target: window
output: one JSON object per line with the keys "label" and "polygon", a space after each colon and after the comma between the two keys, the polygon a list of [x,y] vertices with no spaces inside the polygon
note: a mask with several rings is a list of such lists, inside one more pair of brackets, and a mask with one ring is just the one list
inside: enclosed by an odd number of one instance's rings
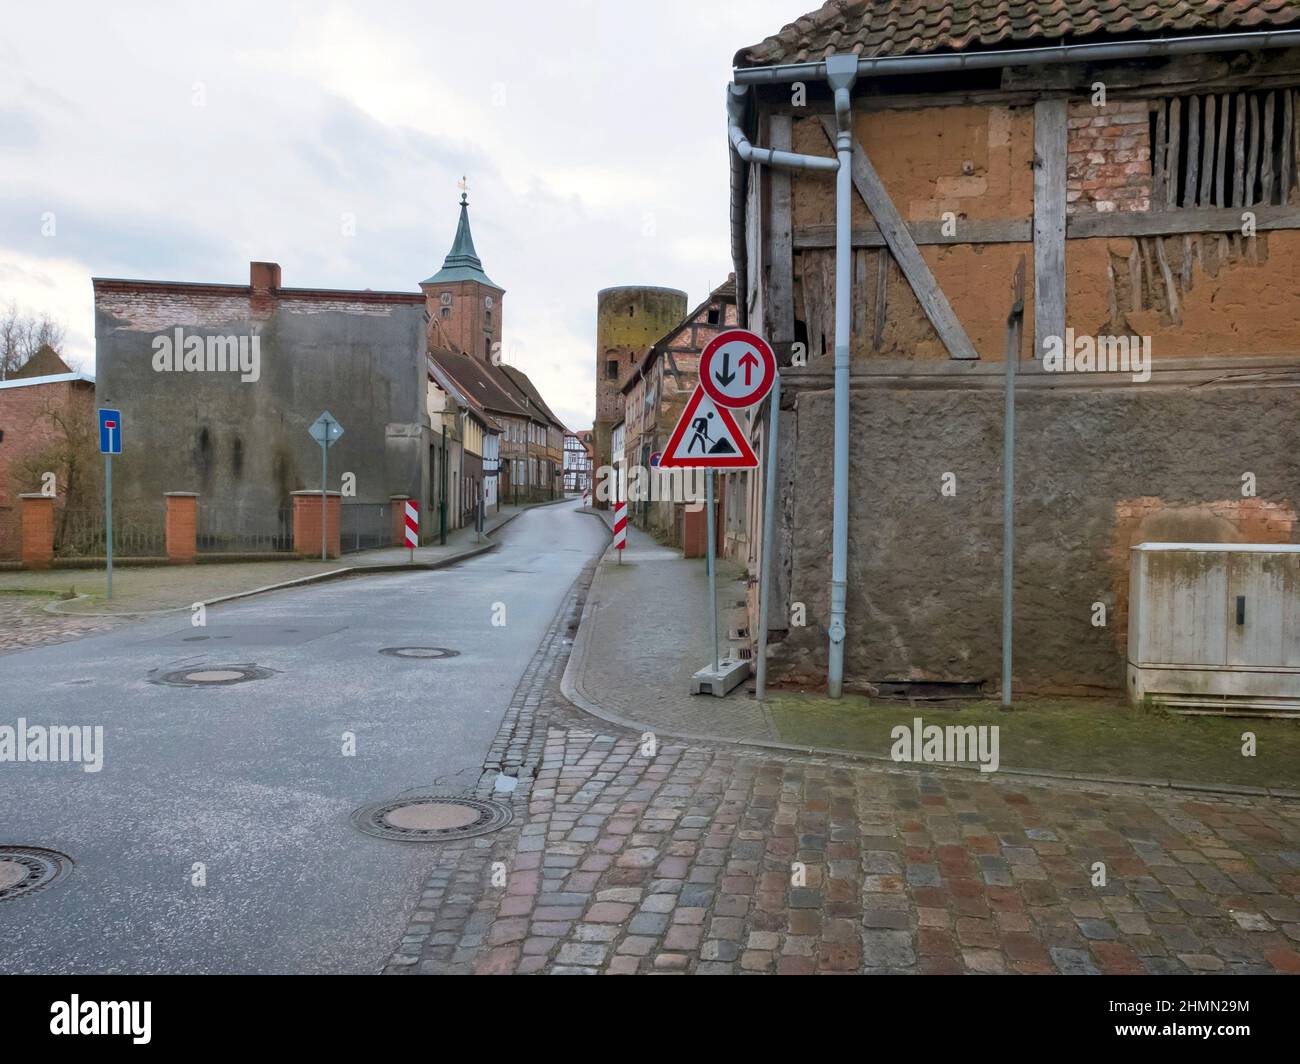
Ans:
{"label": "window", "polygon": [[1296,177],[1295,138],[1286,121],[1292,109],[1287,106],[1286,89],[1173,97],[1156,101],[1147,119],[1151,148],[1152,209],[1215,207],[1245,207],[1263,204],[1285,204]]}
{"label": "window", "polygon": [[445,307],[445,306],[440,309],[440,315],[442,319],[450,319],[452,311],[450,307]]}
{"label": "window", "polygon": [[718,307],[714,306],[709,308],[707,316],[708,324],[713,325],[719,324],[720,318],[720,312]]}
{"label": "window", "polygon": [[609,358],[606,364],[606,379],[616,380],[618,377],[618,362],[617,358]]}

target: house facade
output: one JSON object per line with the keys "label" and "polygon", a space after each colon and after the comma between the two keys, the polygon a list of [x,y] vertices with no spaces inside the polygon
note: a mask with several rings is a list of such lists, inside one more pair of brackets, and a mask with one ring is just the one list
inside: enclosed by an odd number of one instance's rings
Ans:
{"label": "house facade", "polygon": [[[771,339],[783,368],[770,667],[773,678],[818,684],[827,678],[831,621],[836,219],[836,173],[746,163],[736,143],[834,159],[838,124],[824,60],[841,52],[856,56],[847,129],[852,142],[849,355],[848,530],[844,667],[846,689],[894,681],[999,686],[1005,372],[1015,364],[1014,680],[1018,691],[1094,693],[1123,689],[1130,547],[1148,541],[1295,543],[1300,487],[1300,188],[1300,53],[1293,39],[1263,33],[1300,27],[1300,7],[1277,4],[1096,5],[1043,0],[1004,10],[971,5],[939,21],[925,4],[830,3],[737,55],[732,100],[732,240],[742,322]],[[751,538],[759,536],[762,486],[754,479]],[[762,451],[770,408],[761,408],[752,433]]]}
{"label": "house facade", "polygon": [[[643,353],[632,361],[620,388],[623,399],[624,447],[629,465],[650,469],[653,457],[663,450],[698,382],[699,359],[706,345],[721,332],[737,324],[734,275],[648,346]],[[635,524],[669,542],[680,543],[682,504],[656,490],[653,497],[629,501],[629,515]],[[727,482],[747,482],[748,472],[720,477]],[[742,549],[737,543],[732,550],[738,552]]]}
{"label": "house facade", "polygon": [[[7,379],[0,381],[0,561],[16,561],[21,553],[21,494],[45,491],[48,484],[53,491],[56,527],[66,506],[87,509],[101,505],[102,491],[97,440],[91,439],[95,421],[94,405],[95,379],[68,367],[50,347],[44,347]],[[46,473],[53,473],[52,484],[45,479]]]}
{"label": "house facade", "polygon": [[[417,293],[284,287],[277,263],[254,262],[247,285],[97,278],[93,280],[96,312],[97,405],[121,408],[126,428],[123,455],[116,460],[119,504],[160,507],[165,492],[197,492],[200,524],[219,516],[224,529],[248,538],[283,536],[291,494],[320,487],[321,454],[307,427],[328,410],[345,430],[329,452],[329,487],[339,491],[345,476],[355,494],[343,499],[345,527],[358,506],[380,507],[395,497],[415,498],[434,519],[421,519],[422,541],[434,536],[444,504],[448,528],[470,521],[480,498],[499,498],[503,486],[517,496],[509,459],[517,457],[521,477],[529,441],[547,421],[544,404],[521,396],[516,380],[528,381],[522,370],[507,378],[498,365],[504,291],[483,272],[470,229],[467,199],[462,195],[456,232],[442,269],[421,283]],[[519,501],[543,496],[529,483]]]}

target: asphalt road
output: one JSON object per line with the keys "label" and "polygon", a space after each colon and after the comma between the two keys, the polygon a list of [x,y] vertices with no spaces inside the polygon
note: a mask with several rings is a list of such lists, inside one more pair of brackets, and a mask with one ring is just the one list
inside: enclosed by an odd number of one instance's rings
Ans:
{"label": "asphalt road", "polygon": [[[431,846],[372,839],[353,828],[349,815],[361,805],[409,791],[472,788],[519,678],[582,566],[608,541],[602,524],[569,503],[527,511],[498,533],[500,549],[442,571],[352,579],[263,596],[211,611],[204,629],[178,614],[89,638],[0,657],[0,725],[103,725],[103,769],[89,774],[76,764],[0,763],[0,843],[58,849],[76,861],[72,873],[46,890],[0,903],[0,972],[375,972],[384,964],[402,933],[432,859]],[[222,687],[172,687],[150,681],[169,669],[255,664],[273,672],[269,678]],[[399,646],[447,646],[461,655],[441,660],[409,660],[378,653]],[[190,885],[194,863],[206,865],[206,887]],[[342,755],[346,732],[356,735],[356,756]]]}

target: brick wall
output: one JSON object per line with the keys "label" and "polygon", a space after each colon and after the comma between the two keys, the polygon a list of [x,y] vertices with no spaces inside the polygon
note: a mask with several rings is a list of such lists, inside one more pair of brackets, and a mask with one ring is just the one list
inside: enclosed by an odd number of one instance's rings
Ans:
{"label": "brick wall", "polygon": [[[47,408],[71,413],[74,417],[88,421],[94,417],[94,385],[88,382],[70,381],[0,389],[0,487],[0,558],[16,558],[19,553],[20,510],[18,494],[40,490],[42,483],[24,479],[23,470],[35,458],[55,447],[66,446],[62,430],[45,412]],[[53,469],[57,476],[58,506],[62,505],[66,490],[63,469]]]}
{"label": "brick wall", "polygon": [[1151,183],[1150,102],[1144,100],[1110,101],[1100,108],[1086,100],[1071,102],[1068,113],[1067,208],[1070,213],[1088,212],[1143,211],[1150,209]]}

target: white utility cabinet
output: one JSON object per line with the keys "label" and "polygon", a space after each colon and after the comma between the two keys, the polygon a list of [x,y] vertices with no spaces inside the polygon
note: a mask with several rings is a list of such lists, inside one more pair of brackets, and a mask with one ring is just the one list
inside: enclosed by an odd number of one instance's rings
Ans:
{"label": "white utility cabinet", "polygon": [[1253,544],[1144,543],[1131,548],[1131,568],[1127,679],[1130,699],[1136,702],[1147,697],[1180,711],[1300,714],[1300,545]]}

